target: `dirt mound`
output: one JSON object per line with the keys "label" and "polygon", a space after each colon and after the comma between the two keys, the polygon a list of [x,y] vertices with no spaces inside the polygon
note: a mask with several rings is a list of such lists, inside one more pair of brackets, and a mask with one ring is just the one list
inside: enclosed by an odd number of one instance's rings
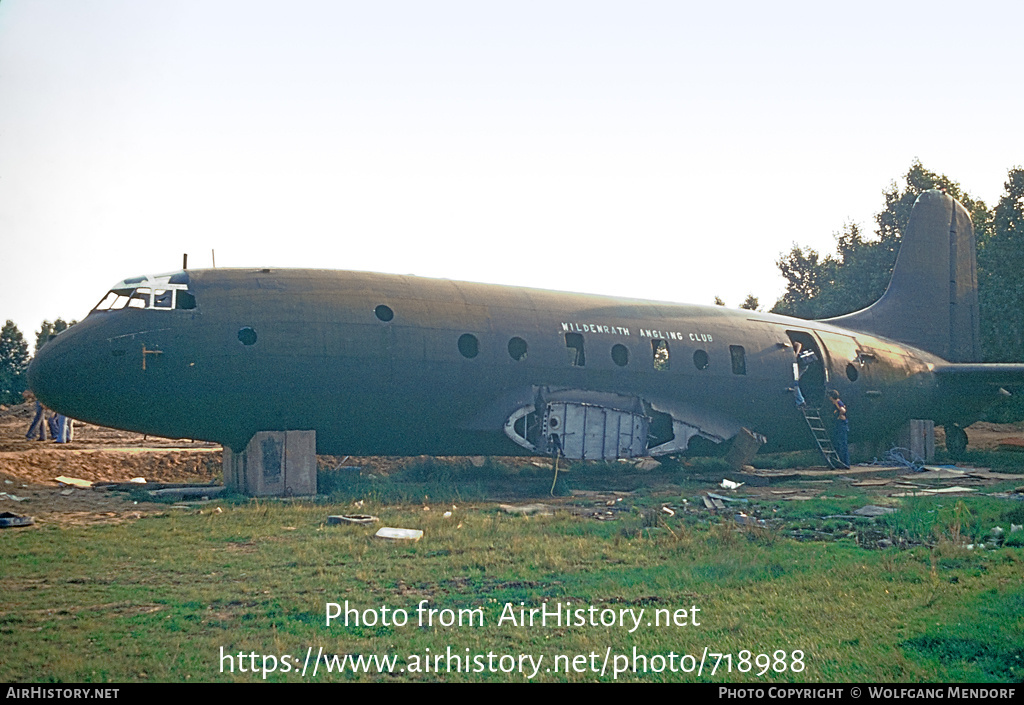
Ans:
{"label": "dirt mound", "polygon": [[166,505],[132,501],[125,494],[87,489],[67,488],[56,482],[55,477],[64,476],[96,482],[104,481],[123,482],[141,476],[149,482],[211,483],[221,477],[221,447],[211,444],[158,438],[76,422],[74,442],[66,444],[26,440],[25,435],[35,412],[34,403],[0,407],[0,491],[9,496],[0,496],[0,510],[33,516],[37,525],[54,524],[65,526],[131,521],[144,515],[167,511]]}

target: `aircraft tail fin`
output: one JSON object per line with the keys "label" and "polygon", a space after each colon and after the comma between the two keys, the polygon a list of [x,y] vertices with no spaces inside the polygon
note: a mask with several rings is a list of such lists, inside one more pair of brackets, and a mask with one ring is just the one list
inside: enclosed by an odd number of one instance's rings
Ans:
{"label": "aircraft tail fin", "polygon": [[930,190],[922,193],[915,202],[888,287],[880,299],[865,309],[826,321],[835,325],[896,340],[921,349],[953,362],[970,362],[981,360],[976,262],[976,243],[970,216],[961,204],[951,197],[937,190]]}

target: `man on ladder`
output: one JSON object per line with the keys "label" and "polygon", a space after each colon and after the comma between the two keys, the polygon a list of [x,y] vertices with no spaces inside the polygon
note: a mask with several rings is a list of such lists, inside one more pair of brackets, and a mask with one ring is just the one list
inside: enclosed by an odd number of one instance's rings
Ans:
{"label": "man on ladder", "polygon": [[833,408],[833,413],[835,421],[833,436],[835,450],[840,460],[849,468],[850,464],[848,442],[849,426],[846,405],[843,403],[837,390],[833,389],[828,392],[828,396]]}

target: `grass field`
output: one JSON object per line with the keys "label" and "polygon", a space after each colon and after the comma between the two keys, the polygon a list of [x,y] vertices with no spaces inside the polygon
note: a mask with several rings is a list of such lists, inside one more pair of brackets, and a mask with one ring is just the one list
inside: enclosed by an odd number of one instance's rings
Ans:
{"label": "grass field", "polygon": [[[0,679],[7,682],[254,681],[590,681],[839,682],[894,681],[1011,682],[1024,678],[1024,553],[1018,533],[994,547],[990,528],[1024,523],[1024,503],[985,497],[904,499],[896,513],[876,519],[842,518],[873,500],[850,489],[801,503],[757,499],[713,515],[695,502],[697,486],[682,476],[652,477],[613,505],[614,521],[562,510],[549,517],[508,515],[483,496],[543,497],[552,483],[550,474],[503,476],[499,469],[430,462],[391,479],[322,475],[321,487],[330,494],[316,502],[235,500],[117,525],[5,531],[0,537],[0,630],[7,646],[0,662]],[[615,488],[613,469],[600,467],[571,471],[555,490]],[[519,624],[520,609],[540,608],[546,602],[549,610],[567,606],[583,624]],[[423,529],[425,538],[413,544],[373,538],[379,525]],[[327,515],[359,512],[381,517],[376,527],[325,525]],[[346,602],[356,613],[324,623],[328,604]],[[739,510],[764,522],[737,523]]]}

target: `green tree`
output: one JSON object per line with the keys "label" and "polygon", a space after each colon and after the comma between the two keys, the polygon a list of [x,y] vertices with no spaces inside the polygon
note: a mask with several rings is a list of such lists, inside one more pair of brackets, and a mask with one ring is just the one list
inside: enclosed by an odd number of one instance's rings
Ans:
{"label": "green tree", "polygon": [[808,319],[822,317],[819,312],[823,285],[830,276],[829,271],[835,266],[830,257],[822,262],[818,252],[811,248],[803,248],[794,243],[789,253],[775,262],[788,282],[786,290],[771,312]]}
{"label": "green tree", "polygon": [[744,301],[740,306],[741,309],[755,311],[759,310],[759,299],[752,294],[748,294]]}
{"label": "green tree", "polygon": [[29,359],[28,345],[19,329],[11,320],[7,320],[0,333],[0,403],[9,404],[20,403],[22,392],[27,388],[25,377]]}
{"label": "green tree", "polygon": [[716,296],[714,298],[714,305],[719,306],[725,306],[725,302],[720,297]]}
{"label": "green tree", "polygon": [[915,159],[905,176],[902,187],[894,181],[884,193],[885,207],[875,217],[877,227],[873,237],[865,237],[859,225],[849,222],[836,234],[837,252],[822,258],[813,248],[802,248],[795,244],[791,250],[776,262],[788,282],[786,290],[771,312],[804,318],[825,318],[842,315],[864,308],[880,298],[886,288],[913,205],[920,193],[933,188],[941,189],[961,202],[971,215],[979,241],[985,238],[991,226],[992,215],[983,202],[973,198],[948,177],[928,171]]}
{"label": "green tree", "polygon": [[979,300],[983,351],[987,362],[1009,362],[1024,361],[1024,281],[1020,275],[1024,270],[1024,169],[1018,167],[1010,170],[1004,187],[1005,192],[993,210],[989,231],[979,241]]}
{"label": "green tree", "polygon": [[41,329],[36,332],[35,350],[37,353],[44,344],[49,341],[50,337],[63,331],[76,324],[77,320],[73,320],[69,323],[58,317],[52,323],[48,320],[44,320],[41,325]]}

